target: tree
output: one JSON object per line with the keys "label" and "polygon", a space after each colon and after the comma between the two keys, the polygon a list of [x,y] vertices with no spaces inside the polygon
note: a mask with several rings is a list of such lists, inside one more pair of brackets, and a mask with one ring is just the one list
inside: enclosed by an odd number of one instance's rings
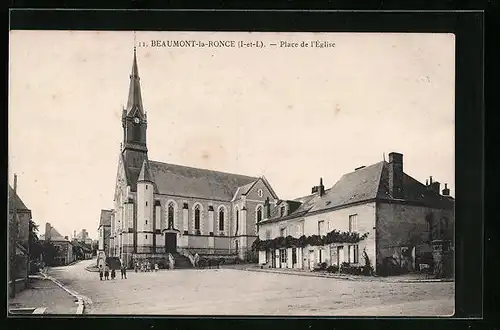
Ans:
{"label": "tree", "polygon": [[41,243],[37,234],[39,226],[32,220],[30,218],[29,225],[29,254],[30,260],[37,260],[43,252],[43,248]]}

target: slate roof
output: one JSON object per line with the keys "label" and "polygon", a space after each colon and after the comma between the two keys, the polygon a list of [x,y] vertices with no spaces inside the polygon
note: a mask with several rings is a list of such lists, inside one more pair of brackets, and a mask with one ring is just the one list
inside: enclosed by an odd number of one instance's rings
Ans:
{"label": "slate roof", "polygon": [[110,210],[101,210],[100,220],[99,227],[102,226],[111,226],[111,219],[112,211]]}
{"label": "slate roof", "polygon": [[145,159],[143,162],[141,170],[138,177],[137,181],[146,181],[153,182],[153,178],[150,169],[149,162]]}
{"label": "slate roof", "polygon": [[30,211],[27,207],[23,202],[19,196],[15,193],[13,188],[9,185],[8,195],[9,205],[9,209],[11,212],[14,208],[14,206],[16,206],[18,211]]}
{"label": "slate roof", "polygon": [[[50,229],[50,237],[51,241],[68,241],[69,243],[69,240],[64,238],[64,236],[59,233],[55,228],[51,226]],[[41,240],[45,240],[46,238],[46,234],[42,234],[39,239]]]}
{"label": "slate roof", "polygon": [[237,190],[233,198],[235,200],[239,199],[242,195],[246,195],[256,182],[257,181],[253,181],[249,183],[237,188]]}
{"label": "slate roof", "polygon": [[[271,217],[263,221],[263,223],[283,220],[303,216],[313,212],[319,212],[324,210],[336,208],[365,201],[374,200],[385,201],[395,200],[390,193],[388,182],[389,165],[385,160],[343,175],[331,188],[326,190],[322,197],[315,193],[294,200],[301,203],[300,207],[285,217],[279,217],[279,205],[275,209],[271,211]],[[450,199],[428,190],[426,186],[404,173],[403,175],[404,197],[404,201],[410,202],[429,203],[442,203],[439,205],[450,205]]]}
{"label": "slate roof", "polygon": [[198,168],[196,168],[153,161],[149,161],[150,168],[153,179],[160,194],[174,195],[227,201],[231,201],[236,190],[240,187],[247,186],[257,180],[257,177],[253,177]]}

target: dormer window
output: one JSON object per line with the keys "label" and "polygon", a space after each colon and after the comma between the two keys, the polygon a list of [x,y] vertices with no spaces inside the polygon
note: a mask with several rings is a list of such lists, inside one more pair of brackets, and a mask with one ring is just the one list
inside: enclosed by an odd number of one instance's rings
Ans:
{"label": "dormer window", "polygon": [[281,217],[285,216],[286,207],[283,205],[282,207],[281,205],[280,211],[280,215]]}

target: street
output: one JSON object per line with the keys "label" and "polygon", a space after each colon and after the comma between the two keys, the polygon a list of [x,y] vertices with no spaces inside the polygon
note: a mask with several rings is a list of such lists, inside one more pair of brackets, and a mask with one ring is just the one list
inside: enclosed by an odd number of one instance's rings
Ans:
{"label": "street", "polygon": [[98,273],[86,271],[85,267],[96,262],[94,260],[86,260],[71,266],[50,268],[49,274],[60,281],[69,288],[90,299],[92,303],[86,306],[85,314],[184,315],[258,315],[279,316],[284,315],[309,316],[451,316],[454,312],[454,282],[416,283],[392,283],[373,281],[356,281],[254,272],[230,269],[177,270],[141,273],[127,272],[127,279],[121,279],[118,271],[116,280],[100,281]]}

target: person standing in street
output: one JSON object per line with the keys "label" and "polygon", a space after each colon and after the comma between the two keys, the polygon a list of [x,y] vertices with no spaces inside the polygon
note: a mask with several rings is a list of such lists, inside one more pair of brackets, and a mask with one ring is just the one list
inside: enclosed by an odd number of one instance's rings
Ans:
{"label": "person standing in street", "polygon": [[99,275],[101,282],[103,279],[103,268],[101,264],[99,267]]}
{"label": "person standing in street", "polygon": [[126,275],[126,267],[122,262],[121,267],[121,277],[122,279],[126,279],[127,278]]}
{"label": "person standing in street", "polygon": [[107,264],[105,267],[104,274],[105,280],[109,280],[109,267]]}

